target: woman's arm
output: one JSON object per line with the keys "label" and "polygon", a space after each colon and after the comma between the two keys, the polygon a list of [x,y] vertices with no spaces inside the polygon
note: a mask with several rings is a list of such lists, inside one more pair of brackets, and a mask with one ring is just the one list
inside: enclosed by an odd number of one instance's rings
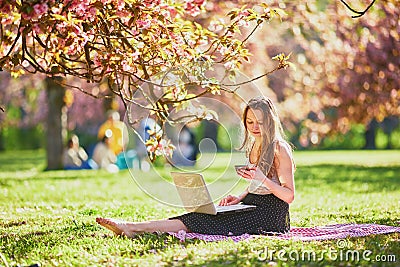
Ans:
{"label": "woman's arm", "polygon": [[242,176],[247,179],[255,179],[263,182],[263,183],[273,194],[287,203],[291,203],[294,199],[295,190],[294,179],[294,166],[292,158],[292,154],[290,149],[287,145],[282,145],[278,143],[278,153],[275,153],[279,163],[277,170],[277,174],[280,181],[281,185],[274,182],[270,179],[258,168],[247,171],[242,171]]}
{"label": "woman's arm", "polygon": [[295,193],[294,174],[295,168],[293,162],[292,154],[290,149],[288,146],[278,145],[278,152],[276,155],[278,158],[279,165],[277,169],[277,174],[281,185],[277,184],[268,178],[264,175],[263,182],[272,193],[279,198],[288,203],[293,202]]}

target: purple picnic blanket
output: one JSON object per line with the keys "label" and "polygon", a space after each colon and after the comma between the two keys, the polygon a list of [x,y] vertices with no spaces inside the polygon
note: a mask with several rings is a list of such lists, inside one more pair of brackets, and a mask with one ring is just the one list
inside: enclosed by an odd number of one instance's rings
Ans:
{"label": "purple picnic blanket", "polygon": [[231,240],[236,242],[253,238],[263,237],[284,240],[289,240],[310,241],[317,240],[340,239],[351,237],[359,237],[377,234],[385,234],[397,232],[400,232],[400,227],[375,224],[356,224],[338,224],[322,226],[308,227],[292,227],[288,233],[282,234],[277,233],[270,235],[257,235],[245,234],[237,236],[231,235],[226,236],[224,235],[211,235],[195,233],[188,233],[182,230],[176,233],[172,232],[168,233],[182,241],[186,239],[198,239],[206,241],[216,241]]}

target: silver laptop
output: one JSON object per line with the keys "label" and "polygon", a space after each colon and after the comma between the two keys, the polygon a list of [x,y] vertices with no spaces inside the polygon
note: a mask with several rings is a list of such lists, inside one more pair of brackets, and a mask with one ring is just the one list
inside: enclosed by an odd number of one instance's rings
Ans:
{"label": "silver laptop", "polygon": [[211,197],[204,180],[202,174],[196,173],[171,172],[172,177],[180,197],[185,209],[189,212],[194,212],[210,214],[214,215],[218,214],[234,212],[241,212],[255,209],[257,207],[253,205],[238,204],[226,206],[218,206],[214,204]]}

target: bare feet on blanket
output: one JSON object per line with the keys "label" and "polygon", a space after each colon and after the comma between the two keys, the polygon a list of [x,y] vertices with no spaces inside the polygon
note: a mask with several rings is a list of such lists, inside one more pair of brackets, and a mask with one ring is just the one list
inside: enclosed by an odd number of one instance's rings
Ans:
{"label": "bare feet on blanket", "polygon": [[106,228],[112,231],[117,235],[121,236],[122,235],[129,237],[131,237],[135,236],[136,232],[132,230],[128,222],[120,221],[114,219],[102,218],[96,218],[96,222]]}

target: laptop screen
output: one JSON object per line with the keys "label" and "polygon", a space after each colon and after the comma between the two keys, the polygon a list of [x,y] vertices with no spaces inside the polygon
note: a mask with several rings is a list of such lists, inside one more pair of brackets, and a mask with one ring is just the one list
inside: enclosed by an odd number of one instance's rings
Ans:
{"label": "laptop screen", "polygon": [[195,173],[187,173],[171,172],[171,173],[179,195],[180,195],[182,202],[185,208],[189,208],[193,207],[193,208],[210,204],[212,204],[212,200],[205,183],[203,178],[201,174]]}

